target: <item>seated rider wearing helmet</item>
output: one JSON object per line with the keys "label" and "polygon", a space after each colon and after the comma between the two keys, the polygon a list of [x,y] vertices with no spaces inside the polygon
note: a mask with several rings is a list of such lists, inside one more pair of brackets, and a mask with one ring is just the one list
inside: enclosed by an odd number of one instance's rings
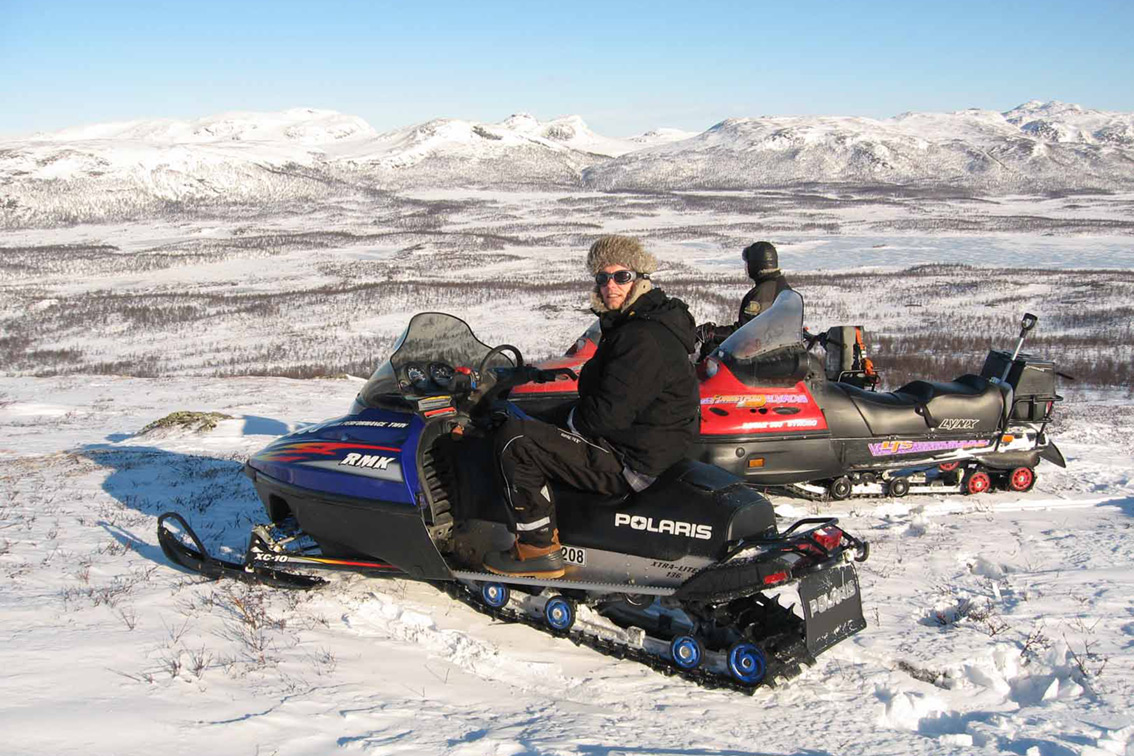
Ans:
{"label": "seated rider wearing helmet", "polygon": [[733,325],[719,326],[710,321],[697,327],[698,340],[702,343],[700,357],[706,356],[736,330],[770,307],[780,293],[791,288],[779,267],[777,251],[774,245],[766,241],[758,241],[745,248],[742,253],[748,275],[755,284],[742,300],[737,321]]}
{"label": "seated rider wearing helmet", "polygon": [[594,277],[591,305],[600,319],[602,337],[595,354],[581,369],[578,384],[579,398],[570,412],[566,429],[531,419],[510,418],[495,432],[495,446],[516,541],[508,551],[485,554],[484,567],[495,574],[549,578],[562,576],[566,570],[560,547],[551,482],[560,482],[580,490],[614,497],[645,489],[665,470],[685,457],[697,434],[699,399],[697,380],[689,356],[695,345],[695,323],[685,304],[654,287],[649,277],[658,263],[636,238],[615,235],[600,237],[590,248],[586,263]]}

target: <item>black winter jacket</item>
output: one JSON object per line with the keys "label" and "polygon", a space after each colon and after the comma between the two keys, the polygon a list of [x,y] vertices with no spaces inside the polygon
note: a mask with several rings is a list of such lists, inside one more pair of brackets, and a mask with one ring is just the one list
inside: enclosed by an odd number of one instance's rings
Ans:
{"label": "black winter jacket", "polygon": [[573,425],[583,435],[608,442],[632,470],[655,477],[684,457],[697,435],[699,420],[699,392],[695,371],[688,357],[695,345],[695,323],[684,302],[669,297],[656,288],[639,297],[628,310],[607,312],[601,316],[602,339],[594,356],[582,367],[578,384],[580,398],[573,413]]}
{"label": "black winter jacket", "polygon": [[777,296],[785,290],[792,289],[781,272],[777,272],[772,275],[756,279],[756,285],[746,294],[741,303],[738,319],[734,327],[739,328],[770,307]]}

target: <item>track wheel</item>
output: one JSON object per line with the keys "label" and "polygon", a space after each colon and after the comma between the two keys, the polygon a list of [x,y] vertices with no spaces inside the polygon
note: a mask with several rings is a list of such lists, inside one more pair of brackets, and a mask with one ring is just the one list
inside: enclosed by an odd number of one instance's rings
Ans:
{"label": "track wheel", "polygon": [[907,494],[910,486],[908,481],[904,478],[895,478],[889,481],[888,490],[889,495],[896,498],[901,498]]}
{"label": "track wheel", "polygon": [[991,487],[991,479],[987,473],[978,470],[971,473],[966,479],[964,485],[964,489],[966,493],[971,495],[980,494],[988,491]]}
{"label": "track wheel", "polygon": [[1025,492],[1029,490],[1034,486],[1035,480],[1035,474],[1033,469],[1028,467],[1018,467],[1011,472],[1009,478],[1009,487],[1014,491],[1021,492]]}
{"label": "track wheel", "polygon": [[703,660],[704,654],[702,644],[694,637],[687,635],[682,635],[674,638],[670,647],[671,656],[676,666],[684,670],[691,670],[697,668]]}
{"label": "track wheel", "polygon": [[732,677],[738,682],[745,685],[754,686],[762,680],[766,672],[767,664],[765,655],[761,649],[749,642],[742,641],[733,645],[729,650],[727,660],[728,669]]}
{"label": "track wheel", "polygon": [[835,500],[844,500],[850,497],[852,492],[853,486],[849,478],[844,476],[835,479],[830,483],[829,490],[830,497]]}
{"label": "track wheel", "polygon": [[571,628],[575,621],[576,616],[575,605],[571,600],[561,596],[556,596],[548,600],[544,610],[544,617],[549,627],[556,631],[565,632]]}
{"label": "track wheel", "polygon": [[510,596],[510,590],[506,585],[499,583],[483,583],[481,587],[481,596],[484,603],[491,608],[498,609],[503,607],[508,603]]}
{"label": "track wheel", "polygon": [[950,472],[954,471],[958,469],[961,463],[959,460],[955,461],[942,463],[938,465],[939,470],[943,472]]}

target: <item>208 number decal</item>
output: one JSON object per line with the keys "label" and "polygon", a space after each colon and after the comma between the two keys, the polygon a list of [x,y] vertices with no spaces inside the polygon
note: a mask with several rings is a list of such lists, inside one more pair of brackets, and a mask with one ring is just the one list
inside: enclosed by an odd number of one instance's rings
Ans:
{"label": "208 number decal", "polygon": [[586,562],[586,553],[584,549],[576,547],[564,546],[562,549],[563,560],[568,564],[579,566],[584,566]]}

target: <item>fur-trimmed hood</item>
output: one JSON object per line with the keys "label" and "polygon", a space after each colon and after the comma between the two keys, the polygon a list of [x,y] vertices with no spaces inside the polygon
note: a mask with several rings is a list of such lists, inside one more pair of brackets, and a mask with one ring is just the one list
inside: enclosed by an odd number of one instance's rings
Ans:
{"label": "fur-trimmed hood", "polygon": [[[620,309],[626,310],[643,295],[652,290],[653,286],[648,276],[657,270],[658,261],[655,256],[644,249],[641,243],[637,238],[619,235],[606,235],[596,240],[589,249],[586,263],[591,274],[596,274],[609,265],[620,265],[643,275],[634,282]],[[606,313],[608,309],[602,300],[599,287],[595,286],[591,294],[591,309],[598,314]]]}

